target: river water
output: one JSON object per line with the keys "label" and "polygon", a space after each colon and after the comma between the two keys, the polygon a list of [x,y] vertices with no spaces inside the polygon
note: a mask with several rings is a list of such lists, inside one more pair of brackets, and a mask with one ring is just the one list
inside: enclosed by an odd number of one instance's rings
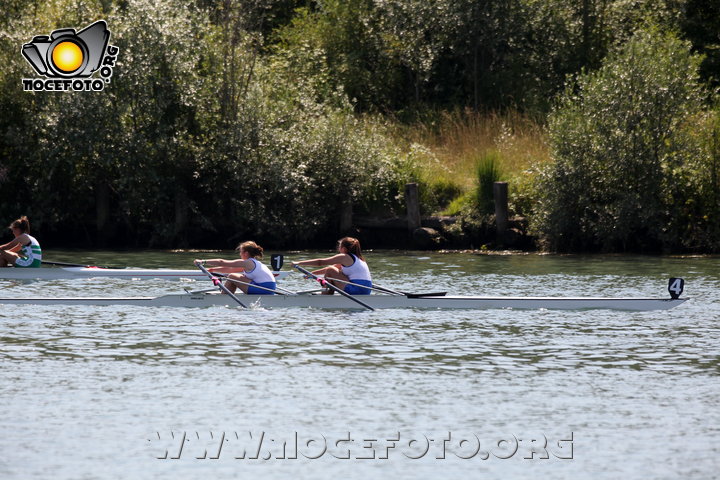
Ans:
{"label": "river water", "polygon": [[[715,257],[549,256],[374,251],[367,254],[376,283],[409,291],[446,290],[454,294],[530,296],[667,296],[667,277],[685,277],[688,302],[668,311],[641,312],[593,311],[413,311],[340,312],[303,309],[241,311],[237,308],[183,309],[136,307],[74,307],[0,306],[0,479],[52,479],[339,478],[517,478],[530,475],[556,479],[642,479],[717,478],[720,474],[720,299],[720,259]],[[156,295],[212,286],[207,282],[122,281],[95,279],[24,284],[0,280],[2,295],[87,296]],[[44,255],[50,260],[153,267],[191,268],[194,257],[233,257],[233,252],[143,252],[139,253],[50,251]],[[315,286],[297,274],[282,282],[285,288],[301,290]],[[321,255],[328,252],[285,252],[286,262]]]}

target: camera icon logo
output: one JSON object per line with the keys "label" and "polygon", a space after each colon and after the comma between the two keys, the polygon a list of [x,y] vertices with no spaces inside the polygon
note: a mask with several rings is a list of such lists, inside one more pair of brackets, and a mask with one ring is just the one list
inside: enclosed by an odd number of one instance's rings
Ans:
{"label": "camera icon logo", "polygon": [[35,36],[31,42],[23,45],[22,54],[39,74],[49,77],[87,77],[99,69],[110,37],[110,33],[105,22],[101,20],[76,33],[73,28],[58,29],[53,31],[50,36]]}
{"label": "camera icon logo", "polygon": [[72,28],[55,29],[49,36],[43,35],[36,36],[29,42],[22,46],[21,53],[38,74],[50,79],[57,79],[43,82],[41,80],[23,79],[26,91],[51,90],[103,90],[103,81],[98,79],[92,81],[88,79],[98,70],[105,82],[109,84],[118,51],[117,47],[109,46],[110,33],[104,20],[100,20],[77,32]]}

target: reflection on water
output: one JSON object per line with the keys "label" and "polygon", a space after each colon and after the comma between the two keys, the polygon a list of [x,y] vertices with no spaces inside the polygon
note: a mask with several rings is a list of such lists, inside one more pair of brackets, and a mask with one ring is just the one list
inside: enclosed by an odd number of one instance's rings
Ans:
{"label": "reflection on water", "polygon": [[[166,466],[153,462],[140,439],[156,429],[258,428],[386,431],[396,429],[446,431],[452,429],[504,433],[545,430],[556,437],[575,431],[578,456],[570,463],[547,463],[552,478],[575,478],[593,471],[593,478],[644,477],[657,458],[656,438],[673,438],[669,451],[693,450],[692,470],[684,462],[666,462],[654,477],[708,476],[717,462],[716,434],[719,362],[718,339],[720,270],[717,258],[593,257],[523,255],[515,256],[372,252],[368,256],[376,282],[391,287],[419,291],[442,289],[451,293],[484,295],[665,296],[668,276],[683,276],[690,301],[672,310],[655,312],[447,311],[382,310],[374,312],[330,312],[311,309],[243,310],[236,308],[185,309],[126,307],[1,307],[0,312],[0,396],[5,406],[2,428],[13,433],[0,439],[0,448],[10,453],[0,464],[2,478],[47,478],[47,471],[55,472],[54,478],[154,478],[171,470],[175,478],[192,478],[199,467],[214,475],[247,473],[267,478],[285,478],[290,474],[311,479],[336,473],[353,479],[379,475],[406,478],[452,474],[467,476],[478,463],[419,462],[410,469],[401,462],[344,467],[325,461],[304,464],[301,470],[276,465],[248,472],[236,464]],[[0,281],[5,295],[84,296],[150,296],[206,287],[205,283],[90,279],[19,284]],[[197,253],[131,253],[89,252],[82,257],[88,262],[151,267],[189,268]],[[499,461],[480,464],[486,472],[515,476],[529,473],[537,464]],[[295,274],[282,283],[291,290],[312,288],[312,283]],[[59,261],[77,260],[72,252],[50,252],[46,257]],[[287,254],[286,260],[314,257],[315,253]],[[128,452],[135,462],[116,456],[118,450]],[[94,428],[113,434],[105,438]]]}

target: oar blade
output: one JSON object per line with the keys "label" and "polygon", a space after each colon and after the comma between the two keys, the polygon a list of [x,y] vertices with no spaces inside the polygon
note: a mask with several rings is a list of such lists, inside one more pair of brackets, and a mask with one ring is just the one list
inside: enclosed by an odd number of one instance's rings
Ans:
{"label": "oar blade", "polygon": [[403,294],[407,296],[407,298],[413,298],[434,297],[439,297],[446,296],[448,292],[431,292],[429,293],[405,293]]}

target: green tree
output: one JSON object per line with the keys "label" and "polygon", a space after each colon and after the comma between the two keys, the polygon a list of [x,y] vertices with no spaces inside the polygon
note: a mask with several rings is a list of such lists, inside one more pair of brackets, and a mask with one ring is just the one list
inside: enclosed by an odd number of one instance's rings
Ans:
{"label": "green tree", "polygon": [[549,129],[555,163],[544,173],[536,227],[549,240],[551,248],[557,250],[576,250],[599,249],[608,251],[647,250],[676,247],[681,242],[671,224],[680,222],[678,206],[684,203],[676,187],[691,159],[687,149],[688,139],[684,127],[690,117],[700,111],[702,95],[698,82],[699,57],[690,53],[690,44],[670,34],[651,29],[640,31],[616,52],[611,54],[602,68],[595,72],[580,75],[576,84],[568,88],[550,118]]}
{"label": "green tree", "polygon": [[33,93],[22,91],[21,78],[34,77],[35,72],[19,53],[21,45],[42,34],[46,35],[59,26],[86,26],[107,13],[104,2],[94,1],[87,2],[82,9],[69,8],[69,2],[60,0],[55,2],[29,2],[20,8],[13,2],[4,3],[11,14],[4,18],[3,32],[12,32],[1,35],[0,57],[6,67],[0,75],[0,102],[1,162],[7,184],[2,187],[1,208],[16,215],[26,213],[31,217],[34,227],[50,231],[57,225],[72,225],[67,230],[71,237],[87,219],[87,211],[94,221],[93,202],[87,202],[88,198],[94,199],[95,179],[104,174],[104,161],[97,159],[107,152],[108,138],[101,130],[109,125],[107,111],[112,109],[109,100],[90,93],[53,92]]}
{"label": "green tree", "polygon": [[701,76],[715,87],[720,86],[720,3],[702,0],[685,0],[685,15],[680,21],[682,29],[688,39],[692,40],[694,51],[704,55],[705,57],[701,66]]}

